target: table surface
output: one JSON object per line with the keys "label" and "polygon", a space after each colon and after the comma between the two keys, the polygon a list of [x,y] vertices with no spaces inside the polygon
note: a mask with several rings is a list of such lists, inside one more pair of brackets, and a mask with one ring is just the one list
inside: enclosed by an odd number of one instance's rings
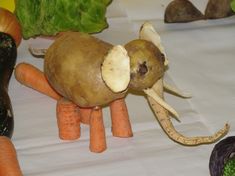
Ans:
{"label": "table surface", "polygon": [[[214,144],[191,147],[183,146],[172,141],[162,130],[150,108],[145,97],[132,94],[128,94],[126,101],[134,134],[133,138],[117,138],[112,136],[110,126],[110,114],[108,108],[104,108],[104,118],[107,140],[107,150],[99,154],[89,152],[89,128],[86,124],[81,126],[81,139],[74,141],[63,141],[59,140],[55,112],[56,102],[48,97],[18,83],[13,76],[11,80],[9,90],[15,115],[15,128],[12,140],[16,148],[20,165],[25,176],[73,176],[77,175],[94,176],[100,175],[105,176],[118,175],[127,176],[131,175],[142,176],[152,176],[161,175],[165,176],[176,175],[205,176],[209,175],[209,158]],[[235,57],[235,16],[216,20],[202,20],[189,23],[173,24],[164,24],[164,11],[170,0],[114,0],[107,10],[109,28],[95,36],[113,44],[124,44],[133,39],[138,38],[138,32],[141,25],[146,21],[151,22],[161,36],[169,61],[169,68],[165,75],[165,81],[184,91],[189,92],[194,96],[190,99],[182,99],[166,93],[165,97],[167,102],[176,109],[180,116],[180,123],[172,119],[175,128],[181,133],[187,136],[210,135],[223,127],[227,121],[231,127],[227,136],[235,135]],[[31,39],[21,43],[18,52],[17,63],[26,62],[33,64],[42,70],[43,60],[35,58],[28,52],[28,45],[49,45],[51,41],[47,40]],[[206,6],[207,0],[194,0],[193,2],[197,8],[203,12]]]}

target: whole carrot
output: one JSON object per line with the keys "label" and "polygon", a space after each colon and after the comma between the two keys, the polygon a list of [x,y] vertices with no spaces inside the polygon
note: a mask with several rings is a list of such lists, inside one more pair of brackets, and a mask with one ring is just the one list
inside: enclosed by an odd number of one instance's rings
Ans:
{"label": "whole carrot", "polygon": [[90,122],[90,151],[93,152],[98,153],[102,152],[107,149],[106,142],[105,129],[103,121],[103,117],[102,110],[101,108],[93,108],[91,113]]}
{"label": "whole carrot", "polygon": [[44,94],[51,97],[56,100],[60,99],[61,97],[49,84],[43,72],[34,66],[30,64],[26,63],[19,63],[15,68],[14,74],[17,81],[26,86]]}
{"label": "whole carrot", "polygon": [[11,140],[8,138],[4,136],[0,136],[0,176],[23,176],[23,175],[21,171],[19,163],[17,158],[17,154],[14,146]]}
{"label": "whole carrot", "polygon": [[130,121],[129,118],[128,110],[125,101],[123,97],[122,99],[118,99],[109,104],[110,107],[112,124],[112,130],[113,136],[120,137],[132,137],[133,135],[133,134]]}
{"label": "whole carrot", "polygon": [[59,137],[64,140],[74,140],[80,137],[80,116],[79,111],[77,105],[70,101],[64,98],[61,98],[61,99],[57,101],[56,112],[57,119],[57,123],[59,130]]}

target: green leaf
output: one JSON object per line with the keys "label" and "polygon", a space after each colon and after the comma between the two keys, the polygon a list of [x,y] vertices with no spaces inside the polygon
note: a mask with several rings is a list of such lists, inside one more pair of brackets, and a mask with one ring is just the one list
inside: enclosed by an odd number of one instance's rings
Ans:
{"label": "green leaf", "polygon": [[223,172],[223,176],[235,176],[235,158],[233,159],[231,159],[226,162]]}
{"label": "green leaf", "polygon": [[235,0],[231,0],[231,7],[234,12],[235,12]]}
{"label": "green leaf", "polygon": [[16,15],[21,25],[23,37],[26,39],[39,35],[54,35],[59,32],[66,31],[77,31],[89,33],[95,33],[100,32],[108,26],[105,15],[107,6],[111,3],[111,0],[16,0]]}

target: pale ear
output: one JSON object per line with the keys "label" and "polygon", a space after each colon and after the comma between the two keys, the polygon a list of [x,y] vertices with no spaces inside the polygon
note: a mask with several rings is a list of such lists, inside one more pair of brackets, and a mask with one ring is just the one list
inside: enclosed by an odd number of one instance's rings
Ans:
{"label": "pale ear", "polygon": [[158,47],[162,54],[164,54],[165,58],[165,60],[164,65],[167,66],[169,61],[168,60],[166,56],[165,50],[161,42],[161,40],[160,36],[156,31],[151,23],[147,22],[145,22],[141,27],[139,33],[139,38],[142,39],[152,42],[154,45]]}
{"label": "pale ear", "polygon": [[123,46],[119,45],[117,45],[110,49],[110,50],[106,56],[105,57],[101,67],[101,72],[102,78],[107,86],[114,92],[121,92],[127,89],[128,86],[130,81],[130,59],[126,50]]}

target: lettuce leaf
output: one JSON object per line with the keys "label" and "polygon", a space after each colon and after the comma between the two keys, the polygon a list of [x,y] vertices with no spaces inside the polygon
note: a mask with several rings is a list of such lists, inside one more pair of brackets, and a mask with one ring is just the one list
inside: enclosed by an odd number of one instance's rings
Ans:
{"label": "lettuce leaf", "polygon": [[100,32],[104,29],[108,27],[105,15],[107,6],[111,3],[111,0],[16,0],[16,8],[15,12],[18,19],[22,27],[22,33],[24,38],[26,39],[40,35],[54,35],[59,32],[66,31],[77,31],[89,33],[95,33]]}

